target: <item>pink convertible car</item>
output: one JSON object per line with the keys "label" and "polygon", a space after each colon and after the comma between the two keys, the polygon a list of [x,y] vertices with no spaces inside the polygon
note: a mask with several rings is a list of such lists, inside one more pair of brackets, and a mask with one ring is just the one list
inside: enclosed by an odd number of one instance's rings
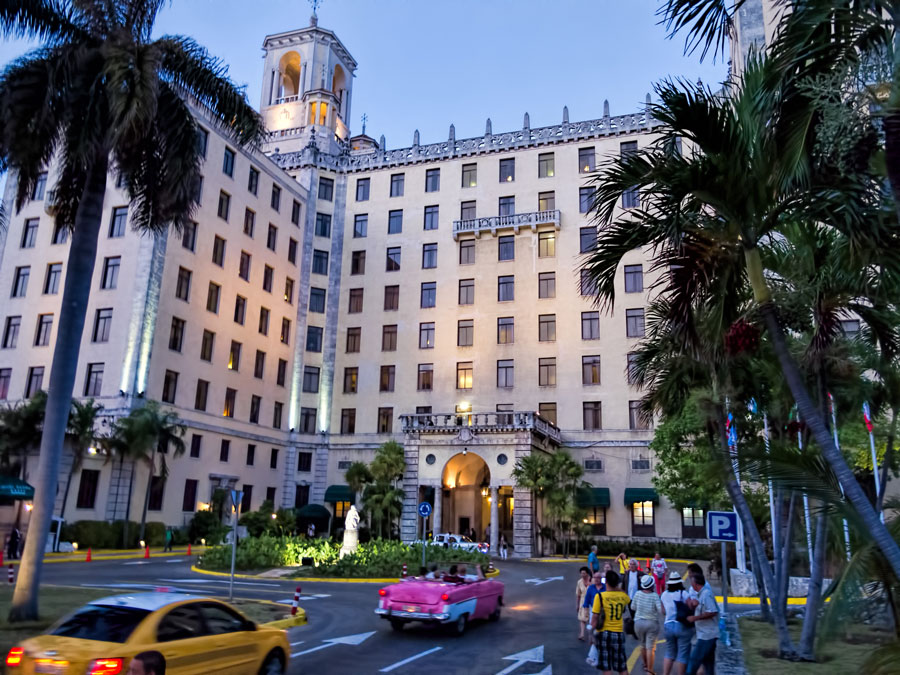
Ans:
{"label": "pink convertible car", "polygon": [[447,575],[437,579],[427,579],[423,577],[410,578],[383,588],[379,590],[379,603],[375,613],[388,620],[394,630],[401,630],[406,622],[419,621],[432,624],[450,624],[456,634],[463,634],[468,622],[475,619],[488,619],[494,621],[499,619],[503,602],[504,584],[492,579],[465,580]]}

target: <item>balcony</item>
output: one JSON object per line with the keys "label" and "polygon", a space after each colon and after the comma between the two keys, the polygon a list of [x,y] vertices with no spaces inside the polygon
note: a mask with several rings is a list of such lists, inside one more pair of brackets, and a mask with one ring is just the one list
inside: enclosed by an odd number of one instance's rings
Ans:
{"label": "balcony", "polygon": [[456,240],[459,234],[473,233],[478,237],[484,232],[489,232],[495,236],[498,230],[511,229],[517,234],[522,227],[529,227],[534,231],[540,225],[551,224],[558,230],[560,226],[560,210],[547,210],[535,212],[459,220],[453,221],[453,235]]}
{"label": "balcony", "polygon": [[291,96],[281,97],[275,99],[273,105],[292,103],[296,102],[300,100],[300,95],[292,95]]}
{"label": "balcony", "polygon": [[558,443],[561,441],[560,429],[534,411],[514,411],[516,412],[458,413],[400,414],[401,428],[404,433],[420,433],[435,434],[458,433],[464,428],[475,433],[499,433],[523,430],[536,432]]}

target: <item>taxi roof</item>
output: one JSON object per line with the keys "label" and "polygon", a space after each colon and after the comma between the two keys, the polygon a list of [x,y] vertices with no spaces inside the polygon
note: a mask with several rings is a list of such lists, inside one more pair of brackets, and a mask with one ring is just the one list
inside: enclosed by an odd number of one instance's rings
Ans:
{"label": "taxi roof", "polygon": [[151,612],[156,611],[168,605],[188,600],[196,600],[205,599],[201,596],[171,592],[147,592],[149,593],[126,594],[110,596],[91,601],[89,605],[116,606],[145,610]]}

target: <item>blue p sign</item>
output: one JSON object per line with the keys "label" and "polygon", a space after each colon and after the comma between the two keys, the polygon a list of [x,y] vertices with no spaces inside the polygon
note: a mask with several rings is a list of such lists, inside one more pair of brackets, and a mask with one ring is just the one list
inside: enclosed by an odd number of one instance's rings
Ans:
{"label": "blue p sign", "polygon": [[738,542],[738,519],[736,513],[728,511],[729,512],[710,511],[707,515],[707,538],[715,541]]}
{"label": "blue p sign", "polygon": [[418,506],[417,510],[419,515],[423,518],[427,518],[432,512],[432,507],[430,503],[426,502],[421,502]]}

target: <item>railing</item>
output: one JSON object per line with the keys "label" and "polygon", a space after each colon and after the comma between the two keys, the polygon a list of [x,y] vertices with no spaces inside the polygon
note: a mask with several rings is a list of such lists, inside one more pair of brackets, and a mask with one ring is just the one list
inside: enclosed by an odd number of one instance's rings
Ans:
{"label": "railing", "polygon": [[497,230],[512,228],[517,232],[521,227],[529,227],[534,231],[540,224],[553,224],[556,229],[560,229],[560,210],[546,210],[537,212],[519,213],[510,215],[486,217],[453,221],[453,232],[454,238],[463,233],[473,233],[477,234],[488,231],[494,234]]}
{"label": "railing", "polygon": [[512,411],[510,412],[405,414],[400,416],[402,431],[406,433],[457,433],[464,427],[474,432],[489,433],[523,430],[535,431],[557,442],[561,441],[560,429],[534,411]]}
{"label": "railing", "polygon": [[275,98],[274,105],[290,103],[296,102],[300,99],[300,95],[294,95],[285,97]]}
{"label": "railing", "polygon": [[265,135],[267,141],[271,141],[283,138],[288,138],[301,136],[306,128],[304,125],[300,127],[296,127],[272,131],[267,131]]}

